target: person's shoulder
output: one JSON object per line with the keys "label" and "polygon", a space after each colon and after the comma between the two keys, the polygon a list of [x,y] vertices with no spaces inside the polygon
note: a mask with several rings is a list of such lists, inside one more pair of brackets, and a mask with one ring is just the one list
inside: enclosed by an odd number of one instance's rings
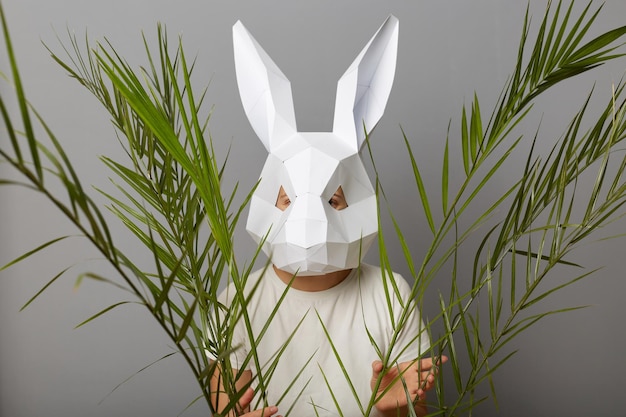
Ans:
{"label": "person's shoulder", "polygon": [[[259,288],[263,286],[263,278],[266,274],[274,272],[271,268],[262,268],[252,272],[246,276],[239,278],[245,281],[243,286],[245,295],[248,296],[253,292],[258,292]],[[236,293],[237,286],[229,278],[228,283],[219,296],[220,301],[227,305],[229,305]]]}
{"label": "person's shoulder", "polygon": [[379,311],[372,306],[384,306],[383,311],[387,311],[388,302],[391,300],[395,311],[407,302],[411,297],[411,288],[408,282],[399,274],[394,272],[390,272],[379,267],[367,264],[361,264],[358,270],[358,274],[357,284],[359,288],[359,296],[363,302],[368,304],[374,311]]}

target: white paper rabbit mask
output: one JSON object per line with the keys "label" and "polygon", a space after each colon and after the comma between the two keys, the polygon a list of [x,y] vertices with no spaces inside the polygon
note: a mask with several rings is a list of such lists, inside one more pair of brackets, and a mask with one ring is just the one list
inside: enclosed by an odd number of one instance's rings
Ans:
{"label": "white paper rabbit mask", "polygon": [[[376,197],[359,154],[367,134],[375,127],[382,115],[391,90],[395,71],[398,36],[398,20],[390,15],[338,82],[333,127],[333,132],[297,132],[290,82],[240,22],[234,25],[233,32],[236,75],[243,107],[254,130],[270,154],[261,173],[261,180],[252,197],[247,225],[247,230],[258,243],[264,239],[263,249],[278,269],[301,275],[318,275],[356,267],[376,236],[378,230]],[[339,211],[329,203],[335,194],[343,192],[347,206]],[[282,186],[290,205],[283,210],[277,206],[277,200]]]}

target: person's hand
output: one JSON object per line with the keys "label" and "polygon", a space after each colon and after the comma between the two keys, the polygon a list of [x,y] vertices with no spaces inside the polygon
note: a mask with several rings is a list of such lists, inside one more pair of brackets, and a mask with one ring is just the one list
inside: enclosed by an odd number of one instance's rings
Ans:
{"label": "person's hand", "polygon": [[[275,406],[269,406],[267,407],[243,413],[243,411],[237,414],[242,417],[266,417],[275,416],[279,409]],[[238,403],[238,410],[247,410],[254,397],[254,391],[252,388],[248,388],[244,394],[243,394]]]}
{"label": "person's hand", "polygon": [[380,398],[375,405],[377,409],[383,413],[396,410],[408,405],[407,391],[408,392],[412,403],[425,399],[425,395],[427,391],[433,388],[437,371],[439,365],[446,362],[448,358],[444,356],[436,359],[434,364],[432,358],[404,362],[392,367],[381,377],[383,370],[383,365],[381,361],[374,361],[372,364],[372,373],[371,386],[373,391],[376,387],[378,379],[382,378],[377,389],[376,398]]}

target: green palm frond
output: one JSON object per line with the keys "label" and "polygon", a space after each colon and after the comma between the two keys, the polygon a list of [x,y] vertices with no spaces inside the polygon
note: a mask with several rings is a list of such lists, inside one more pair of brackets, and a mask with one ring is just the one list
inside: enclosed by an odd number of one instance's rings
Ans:
{"label": "green palm frond", "polygon": [[[444,402],[443,392],[439,391],[439,407],[448,415],[474,407],[477,401],[473,392],[513,355],[514,351],[495,360],[497,354],[514,338],[544,317],[577,308],[567,308],[526,315],[530,307],[535,307],[552,294],[591,275],[593,271],[573,275],[564,283],[546,287],[539,286],[556,266],[580,267],[566,257],[582,241],[623,214],[626,196],[623,172],[626,159],[618,146],[626,137],[624,84],[615,85],[613,96],[588,129],[583,128],[583,121],[590,117],[587,100],[546,158],[535,153],[535,146],[525,155],[526,163],[517,180],[499,195],[486,195],[483,191],[512,156],[522,153],[523,134],[511,139],[516,129],[531,111],[534,100],[553,86],[623,55],[616,52],[626,31],[626,26],[608,32],[582,44],[599,11],[591,12],[590,2],[577,19],[572,17],[573,2],[562,12],[561,1],[554,10],[549,6],[540,25],[534,45],[529,48],[530,19],[527,11],[514,73],[505,86],[486,125],[476,93],[469,107],[463,107],[460,119],[459,153],[465,177],[455,192],[449,183],[453,143],[450,138],[450,127],[444,148],[441,209],[444,217],[438,225],[432,215],[435,206],[422,180],[419,165],[413,156],[410,139],[402,132],[414,172],[416,192],[433,235],[421,266],[416,273],[403,235],[409,232],[392,221],[415,283],[413,289],[416,299],[422,299],[429,285],[445,267],[452,265],[452,283],[448,302],[440,295],[443,327],[443,346],[449,357],[458,397],[453,403]],[[462,292],[456,254],[467,246],[468,238],[477,234],[483,225],[488,225],[476,250],[470,291]],[[480,216],[467,219],[466,210],[480,196],[483,203],[486,197],[492,199]],[[595,169],[596,181],[591,189],[581,189],[578,179]],[[468,361],[471,369],[468,375],[461,366],[461,361]],[[486,312],[478,305],[479,298],[487,301]],[[541,135],[538,130],[533,140],[538,141]],[[496,395],[495,388],[490,381],[494,400]],[[608,169],[611,161],[618,168]],[[489,330],[485,338],[482,328]]]}

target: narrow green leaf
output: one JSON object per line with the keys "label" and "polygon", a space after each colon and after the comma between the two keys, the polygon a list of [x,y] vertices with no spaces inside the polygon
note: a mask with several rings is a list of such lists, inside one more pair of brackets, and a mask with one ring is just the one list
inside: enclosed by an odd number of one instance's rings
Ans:
{"label": "narrow green leaf", "polygon": [[36,299],[59,278],[69,269],[69,267],[64,269],[56,275],[43,287],[32,297],[20,308],[20,311],[23,311],[25,309]]}
{"label": "narrow green leaf", "polygon": [[4,266],[0,267],[0,271],[3,271],[16,264],[41,251],[49,246],[66,239],[67,238],[72,237],[68,235],[53,239],[45,243],[26,253],[13,260]]}
{"label": "narrow green leaf", "polygon": [[126,301],[122,301],[124,302],[119,302],[109,306],[96,314],[87,319],[75,326],[75,329],[79,328],[88,323],[119,306],[133,303],[134,302]]}
{"label": "narrow green leaf", "polygon": [[[11,38],[8,27],[7,21],[2,7],[0,5],[0,21],[2,28],[5,41],[5,46],[8,57],[16,93],[16,95],[25,133],[31,153],[32,161],[36,171],[38,180],[43,180],[43,169],[38,151],[37,144],[31,119],[28,105],[20,73],[15,55]],[[18,160],[22,160],[18,151]]]}
{"label": "narrow green leaf", "polygon": [[414,177],[418,190],[426,218],[429,226],[432,233],[435,234],[435,226],[426,190],[420,172],[413,154],[412,149],[404,131],[402,131],[403,136],[409,155],[411,163],[413,169]]}

